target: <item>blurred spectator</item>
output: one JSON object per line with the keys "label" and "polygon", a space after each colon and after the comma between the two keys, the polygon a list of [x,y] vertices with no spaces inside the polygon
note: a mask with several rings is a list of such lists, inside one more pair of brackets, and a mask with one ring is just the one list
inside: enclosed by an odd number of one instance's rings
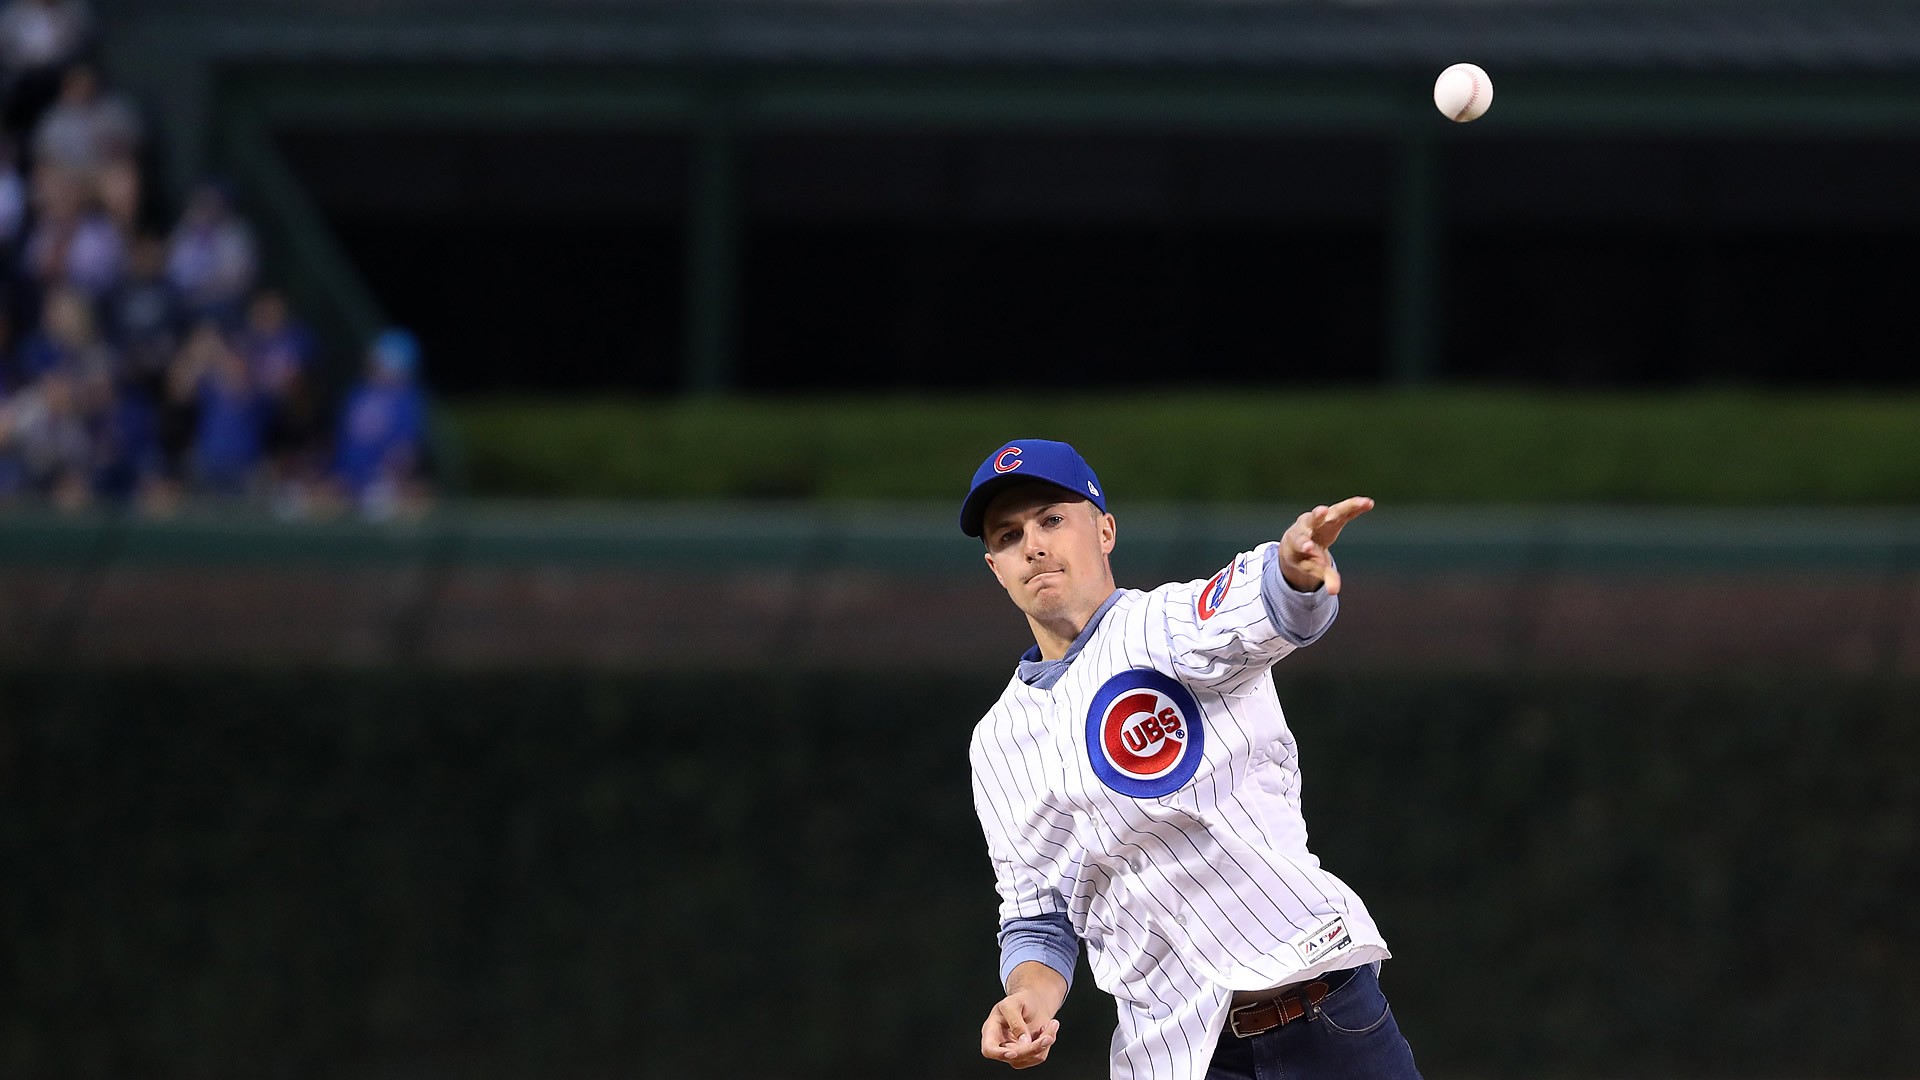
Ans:
{"label": "blurred spectator", "polygon": [[10,502],[23,493],[27,487],[24,467],[13,444],[12,429],[14,422],[14,407],[11,403],[9,389],[4,383],[0,383],[0,505]]}
{"label": "blurred spectator", "polygon": [[194,486],[204,493],[233,496],[249,493],[263,458],[266,411],[243,358],[230,344],[220,325],[209,320],[200,322],[186,341],[170,377],[171,397],[177,402],[192,402],[190,473]]}
{"label": "blurred spectator", "polygon": [[142,135],[141,119],[128,98],[102,89],[95,67],[78,63],[64,73],[58,100],[43,113],[33,133],[31,147],[36,173],[45,173],[45,182],[72,184],[96,199],[122,227],[132,227],[139,202],[138,152]]}
{"label": "blurred spectator", "polygon": [[93,43],[94,23],[89,5],[82,0],[8,0],[0,11],[0,80],[4,80],[6,129],[14,135],[27,131],[55,93],[62,70],[87,52]]}
{"label": "blurred spectator", "polygon": [[253,285],[257,272],[257,254],[253,231],[235,210],[230,192],[218,183],[204,183],[195,191],[170,241],[167,265],[168,276],[181,294],[191,318],[211,318],[230,326],[237,321],[241,307]]}
{"label": "blurred spectator", "polygon": [[28,210],[27,186],[19,170],[16,147],[11,139],[0,134],[0,256],[8,265],[12,264],[16,247],[22,237]]}
{"label": "blurred spectator", "polygon": [[95,198],[85,197],[77,206],[51,199],[28,235],[24,260],[29,279],[45,289],[61,283],[77,286],[97,300],[118,284],[125,270],[126,250],[121,227],[106,213]]}
{"label": "blurred spectator", "polygon": [[0,62],[9,72],[26,73],[63,67],[81,55],[90,41],[93,23],[90,7],[84,0],[8,0],[0,12]]}
{"label": "blurred spectator", "polygon": [[53,497],[56,504],[69,508],[84,505],[88,497],[88,471],[93,450],[85,418],[81,379],[58,369],[50,372],[0,404],[0,457],[8,459],[8,469],[26,489]]}
{"label": "blurred spectator", "polygon": [[279,396],[295,381],[303,377],[316,351],[316,341],[308,326],[294,318],[286,296],[279,289],[267,288],[259,292],[248,306],[245,324],[238,337],[237,344],[258,384],[271,396]]}
{"label": "blurred spectator", "polygon": [[350,392],[342,409],[335,444],[334,477],[346,497],[364,514],[379,519],[422,506],[426,497],[427,412],[425,398],[417,383],[419,351],[415,338],[403,329],[389,329],[376,336],[368,351],[367,374]]}
{"label": "blurred spectator", "polygon": [[117,368],[117,358],[112,349],[100,336],[91,302],[85,294],[71,287],[58,287],[48,293],[44,306],[41,327],[28,335],[20,347],[18,360],[21,376],[28,382],[55,371],[88,380],[111,380]]}
{"label": "blurred spectator", "polygon": [[[266,409],[266,451],[276,485],[276,498],[285,504],[290,496],[300,501],[294,487],[303,488],[324,478],[323,460],[319,454],[321,430],[318,408],[312,393],[311,367],[318,352],[317,340],[306,324],[294,316],[286,295],[277,288],[266,288],[257,293],[248,307],[246,323],[235,342],[264,400]],[[281,509],[299,512],[286,504]]]}
{"label": "blurred spectator", "polygon": [[16,338],[16,323],[11,304],[6,298],[0,296],[0,398],[24,384],[25,377],[19,366],[18,345]]}
{"label": "blurred spectator", "polygon": [[413,378],[418,348],[403,331],[384,333],[369,350],[370,370],[332,430],[313,391],[319,341],[279,288],[255,290],[260,258],[253,229],[225,185],[209,181],[196,188],[169,234],[140,228],[146,130],[137,104],[115,91],[89,56],[93,47],[92,11],[79,0],[0,0],[0,78],[6,91],[7,129],[0,136],[0,499],[25,493],[71,508],[97,498],[131,502],[147,513],[166,512],[182,498],[270,493],[278,509],[304,515],[311,498],[324,508],[336,490],[368,513],[384,514],[416,504],[424,493],[425,410]]}
{"label": "blurred spectator", "polygon": [[106,335],[120,351],[123,370],[129,381],[155,400],[162,396],[162,380],[176,353],[187,322],[180,294],[166,275],[166,241],[151,233],[144,233],[135,239],[129,259],[127,273],[102,303]]}
{"label": "blurred spectator", "polygon": [[120,503],[151,494],[164,476],[157,411],[152,398],[143,390],[122,385],[100,411],[93,424],[93,487],[96,494]]}

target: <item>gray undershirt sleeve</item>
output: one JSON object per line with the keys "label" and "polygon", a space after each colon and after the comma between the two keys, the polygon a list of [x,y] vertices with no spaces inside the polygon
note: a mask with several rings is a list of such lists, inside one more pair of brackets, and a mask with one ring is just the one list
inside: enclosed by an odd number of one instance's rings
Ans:
{"label": "gray undershirt sleeve", "polygon": [[1292,587],[1285,579],[1280,567],[1279,545],[1268,546],[1264,554],[1262,571],[1261,594],[1269,619],[1285,638],[1297,646],[1308,646],[1326,632],[1336,617],[1339,605],[1338,597],[1328,596],[1323,586],[1311,592],[1302,592]]}
{"label": "gray undershirt sleeve", "polygon": [[1001,951],[1000,974],[1003,989],[1018,964],[1031,960],[1041,962],[1062,975],[1070,990],[1079,954],[1079,942],[1065,913],[1052,913],[1047,915],[1011,919],[1002,924],[999,935]]}

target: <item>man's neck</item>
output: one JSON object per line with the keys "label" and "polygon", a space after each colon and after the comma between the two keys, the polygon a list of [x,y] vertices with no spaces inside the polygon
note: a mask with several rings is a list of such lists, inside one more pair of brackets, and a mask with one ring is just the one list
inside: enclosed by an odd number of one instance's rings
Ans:
{"label": "man's neck", "polygon": [[1065,619],[1042,622],[1029,615],[1029,623],[1042,659],[1055,660],[1063,658],[1085,625],[1087,617],[1083,616],[1075,623]]}
{"label": "man's neck", "polygon": [[1041,659],[1056,660],[1063,658],[1114,589],[1110,581],[1108,590],[1083,608],[1077,608],[1070,613],[1047,619],[1037,618],[1031,614],[1027,616]]}

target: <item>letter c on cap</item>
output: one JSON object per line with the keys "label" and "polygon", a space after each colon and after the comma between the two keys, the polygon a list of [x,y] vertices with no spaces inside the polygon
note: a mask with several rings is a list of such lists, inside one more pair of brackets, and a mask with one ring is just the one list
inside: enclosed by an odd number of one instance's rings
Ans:
{"label": "letter c on cap", "polygon": [[1006,473],[1017,469],[1022,463],[1019,459],[1022,451],[1018,446],[1010,446],[1002,451],[995,459],[994,466],[996,473]]}

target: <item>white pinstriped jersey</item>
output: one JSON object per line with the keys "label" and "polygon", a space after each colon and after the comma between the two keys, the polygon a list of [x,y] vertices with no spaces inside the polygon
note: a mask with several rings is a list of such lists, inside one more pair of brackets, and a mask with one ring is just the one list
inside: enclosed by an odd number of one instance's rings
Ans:
{"label": "white pinstriped jersey", "polygon": [[1119,592],[1056,682],[1044,687],[1014,678],[974,732],[970,751],[975,801],[997,878],[1001,921],[1063,913],[1086,946],[1095,982],[1117,1000],[1119,1024],[1112,1041],[1112,1076],[1118,1080],[1200,1080],[1207,1070],[1233,991],[1263,989],[1386,958],[1389,951],[1360,899],[1310,852],[1301,808],[1299,758],[1274,690],[1269,666],[1296,647],[1261,599],[1262,568],[1270,562],[1269,543],[1239,556],[1213,579]]}

